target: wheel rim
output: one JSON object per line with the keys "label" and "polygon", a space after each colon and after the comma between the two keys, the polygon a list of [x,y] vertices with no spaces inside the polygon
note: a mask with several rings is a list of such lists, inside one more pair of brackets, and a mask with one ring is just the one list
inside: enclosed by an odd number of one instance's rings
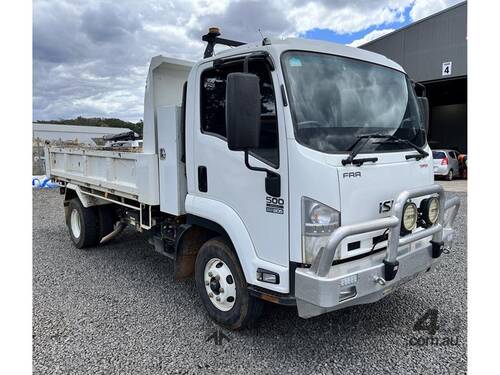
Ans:
{"label": "wheel rim", "polygon": [[235,281],[231,271],[227,264],[218,258],[212,258],[206,264],[204,272],[204,280],[206,291],[212,304],[218,309],[222,311],[229,311],[234,306],[236,298],[236,290]]}
{"label": "wheel rim", "polygon": [[80,216],[77,210],[73,209],[71,213],[70,219],[71,229],[72,233],[75,238],[79,238],[81,234],[81,225]]}

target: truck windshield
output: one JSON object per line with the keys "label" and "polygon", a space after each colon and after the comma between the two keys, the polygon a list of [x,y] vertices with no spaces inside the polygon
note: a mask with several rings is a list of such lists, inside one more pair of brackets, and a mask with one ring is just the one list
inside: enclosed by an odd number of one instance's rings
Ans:
{"label": "truck windshield", "polygon": [[[372,133],[393,135],[410,141],[418,146],[425,145],[425,134],[415,94],[410,81],[405,74],[396,70],[378,65],[349,58],[319,53],[296,51],[287,51],[282,56],[282,64],[285,76],[294,124],[295,135],[298,142],[310,148],[327,153],[342,153],[347,152],[358,136]],[[363,153],[407,149],[407,145],[373,140],[363,148]]]}

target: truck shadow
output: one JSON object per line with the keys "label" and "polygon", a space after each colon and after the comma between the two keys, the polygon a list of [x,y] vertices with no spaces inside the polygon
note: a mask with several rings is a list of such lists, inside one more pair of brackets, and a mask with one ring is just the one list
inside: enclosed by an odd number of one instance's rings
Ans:
{"label": "truck shadow", "polygon": [[[257,333],[262,336],[266,334],[266,326],[272,326],[275,333],[277,329],[283,334],[291,334],[290,325],[292,324],[297,328],[303,327],[308,330],[313,327],[326,325],[330,327],[334,326],[338,328],[361,328],[372,329],[376,327],[387,327],[404,322],[404,314],[398,314],[394,309],[404,309],[405,301],[400,301],[399,290],[384,299],[372,304],[351,307],[308,319],[298,317],[296,307],[287,307],[266,302],[262,317],[257,325],[253,328],[249,328],[241,332],[245,334]],[[173,262],[159,254],[155,253],[142,235],[132,230],[126,229],[119,238],[105,245],[89,249],[88,253],[118,260],[136,268],[137,262],[141,265],[142,271],[154,276],[157,281],[166,283],[165,293],[168,293],[169,287],[176,286],[189,287],[184,291],[189,296],[189,300],[198,301],[198,296],[192,278],[181,280],[174,280],[173,273]],[[405,295],[406,302],[412,298],[410,294]],[[375,322],[371,323],[371,317],[376,317]],[[399,302],[403,303],[398,308]],[[399,317],[403,321],[398,321]]]}
{"label": "truck shadow", "polygon": [[[257,336],[263,339],[275,339],[277,334],[283,343],[291,344],[287,340],[294,340],[303,335],[323,336],[327,334],[331,338],[354,332],[368,332],[372,333],[378,330],[398,330],[411,328],[412,321],[405,312],[405,305],[412,304],[412,293],[406,293],[400,294],[400,289],[384,299],[372,304],[351,307],[308,319],[298,317],[296,307],[289,307],[277,305],[267,302],[261,317],[254,327],[230,333],[242,337]],[[90,250],[94,254],[109,258],[119,259],[122,264],[118,269],[127,269],[126,265],[139,269],[138,274],[148,274],[150,278],[155,279],[155,284],[162,285],[166,300],[172,300],[170,293],[181,293],[192,309],[210,326],[212,322],[207,317],[200,301],[192,278],[179,281],[173,279],[173,265],[172,261],[154,252],[145,239],[139,234],[131,230],[126,230],[116,241]],[[140,276],[134,271],[134,278]]]}

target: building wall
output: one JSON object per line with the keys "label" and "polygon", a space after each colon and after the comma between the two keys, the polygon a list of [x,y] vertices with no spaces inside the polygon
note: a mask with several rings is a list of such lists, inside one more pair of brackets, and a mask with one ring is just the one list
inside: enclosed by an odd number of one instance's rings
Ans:
{"label": "building wall", "polygon": [[[458,77],[467,75],[467,3],[465,2],[428,17],[399,30],[361,46],[360,48],[381,54],[399,63],[413,80],[421,82]],[[443,63],[452,61],[451,76],[442,76]]]}

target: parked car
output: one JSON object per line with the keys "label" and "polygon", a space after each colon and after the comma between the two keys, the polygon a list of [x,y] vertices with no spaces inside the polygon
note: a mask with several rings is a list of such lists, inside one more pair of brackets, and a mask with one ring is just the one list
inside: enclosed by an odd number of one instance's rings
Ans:
{"label": "parked car", "polygon": [[455,177],[459,176],[460,172],[459,163],[458,158],[459,152],[455,150],[433,150],[433,165],[434,175],[444,177],[450,181]]}

